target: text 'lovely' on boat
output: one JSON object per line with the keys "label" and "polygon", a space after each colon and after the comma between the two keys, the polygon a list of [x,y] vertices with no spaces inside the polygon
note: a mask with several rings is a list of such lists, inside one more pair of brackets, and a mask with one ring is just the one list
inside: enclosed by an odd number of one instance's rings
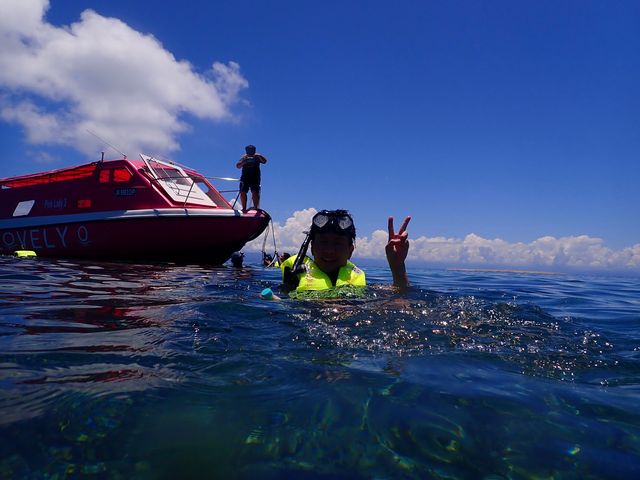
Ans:
{"label": "text 'lovely' on boat", "polygon": [[192,169],[145,155],[140,155],[141,159],[102,160],[73,167],[29,175],[0,179],[0,254],[11,254],[18,250],[34,250],[38,256],[96,259],[182,261],[220,264],[264,231],[270,220],[268,213],[257,208],[242,212],[232,206],[205,176]]}

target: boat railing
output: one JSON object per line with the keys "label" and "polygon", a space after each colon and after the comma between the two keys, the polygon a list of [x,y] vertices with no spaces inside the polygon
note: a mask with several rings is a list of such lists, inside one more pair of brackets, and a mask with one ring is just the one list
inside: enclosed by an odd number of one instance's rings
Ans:
{"label": "boat railing", "polygon": [[189,197],[193,189],[194,184],[195,186],[195,181],[191,180],[191,184],[188,192],[184,202],[183,204],[183,208],[186,207],[187,202],[188,204]]}
{"label": "boat railing", "polygon": [[[211,193],[220,198],[231,206],[231,208],[235,208],[235,205],[238,199],[239,193],[239,188],[228,190],[221,190],[213,186],[213,180],[226,181],[230,181],[239,182],[238,178],[210,176],[208,177],[200,176],[199,178],[207,180],[206,185],[211,187],[213,191],[205,192],[211,198]],[[236,194],[235,201],[230,201],[228,200],[221,194],[230,193]]]}

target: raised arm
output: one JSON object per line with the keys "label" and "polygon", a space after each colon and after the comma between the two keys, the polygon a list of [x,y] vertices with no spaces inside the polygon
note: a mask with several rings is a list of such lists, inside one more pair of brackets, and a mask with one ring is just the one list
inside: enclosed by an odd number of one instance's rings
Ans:
{"label": "raised arm", "polygon": [[409,246],[407,227],[410,221],[411,217],[407,216],[397,233],[395,233],[393,221],[393,217],[389,217],[388,222],[388,227],[389,237],[388,242],[385,248],[386,255],[393,279],[393,285],[401,290],[405,290],[409,287],[409,283],[406,271],[405,260],[408,254]]}

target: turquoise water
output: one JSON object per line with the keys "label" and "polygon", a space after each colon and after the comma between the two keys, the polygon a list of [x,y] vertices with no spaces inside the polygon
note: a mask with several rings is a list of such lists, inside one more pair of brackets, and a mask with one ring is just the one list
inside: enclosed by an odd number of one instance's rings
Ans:
{"label": "turquoise water", "polygon": [[630,277],[410,270],[414,290],[402,297],[381,286],[390,280],[385,268],[366,269],[372,287],[364,299],[271,302],[258,299],[261,289],[278,284],[277,269],[125,264],[0,258],[0,478],[228,478],[373,479],[640,478],[640,282]]}

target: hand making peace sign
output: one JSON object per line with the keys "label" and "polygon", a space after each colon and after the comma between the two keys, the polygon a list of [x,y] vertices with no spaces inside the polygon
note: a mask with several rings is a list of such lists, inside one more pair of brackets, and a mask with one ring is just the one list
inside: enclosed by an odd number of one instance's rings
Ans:
{"label": "hand making peace sign", "polygon": [[396,234],[394,230],[393,217],[389,217],[388,222],[388,226],[389,238],[385,250],[388,262],[395,279],[397,273],[404,275],[404,262],[407,256],[409,248],[408,233],[406,230],[411,217],[407,215],[402,225]]}

